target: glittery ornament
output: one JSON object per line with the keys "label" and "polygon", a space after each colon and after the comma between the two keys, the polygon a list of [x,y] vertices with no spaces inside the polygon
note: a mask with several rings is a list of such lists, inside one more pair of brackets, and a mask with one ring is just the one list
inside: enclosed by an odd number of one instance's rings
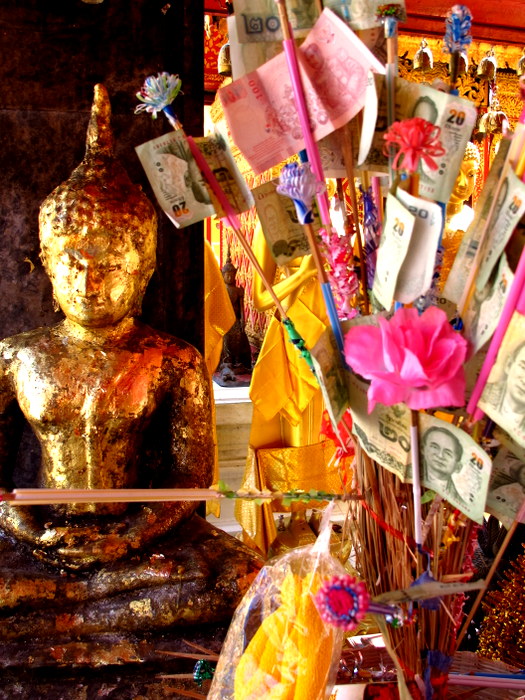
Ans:
{"label": "glittery ornament", "polygon": [[483,604],[486,614],[479,640],[479,652],[482,657],[500,660],[516,666],[525,666],[525,554],[521,554],[511,565],[504,575],[505,580],[500,590],[488,593]]}

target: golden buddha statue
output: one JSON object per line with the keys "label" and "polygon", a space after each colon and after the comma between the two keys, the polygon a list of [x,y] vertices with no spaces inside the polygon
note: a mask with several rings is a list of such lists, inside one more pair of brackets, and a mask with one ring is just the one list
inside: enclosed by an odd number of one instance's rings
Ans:
{"label": "golden buddha statue", "polygon": [[446,216],[442,244],[444,249],[442,269],[440,280],[440,285],[443,289],[465,232],[473,221],[474,213],[472,208],[466,203],[473,194],[476,184],[476,178],[480,168],[480,154],[474,143],[468,142],[454,187],[446,208]]}
{"label": "golden buddha statue", "polygon": [[[55,488],[209,487],[214,466],[214,432],[209,375],[196,348],[167,334],[152,329],[138,320],[142,297],[155,266],[157,220],[153,206],[114,158],[109,103],[104,86],[98,85],[95,94],[84,161],[41,205],[39,220],[42,261],[52,283],[54,296],[66,318],[56,325],[25,332],[0,342],[0,487],[17,487],[16,454],[25,417],[40,442],[42,457],[35,487]],[[260,565],[256,556],[236,540],[195,515],[196,504],[187,501],[144,504],[77,504],[31,508],[0,503],[0,613],[3,617],[0,638],[4,644],[38,638],[51,650],[49,639],[60,634],[83,641],[107,633],[123,637],[180,625],[228,620]],[[114,652],[86,642],[82,662],[94,665],[118,663],[123,648]],[[130,641],[129,655],[141,659]]]}

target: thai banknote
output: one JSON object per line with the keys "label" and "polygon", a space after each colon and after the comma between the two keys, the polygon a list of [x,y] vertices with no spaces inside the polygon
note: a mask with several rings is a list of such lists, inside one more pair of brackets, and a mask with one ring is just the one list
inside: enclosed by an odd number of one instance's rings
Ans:
{"label": "thai banknote", "polygon": [[525,447],[525,316],[516,311],[513,315],[509,324],[479,403],[479,407],[496,423],[508,433],[521,447]]}
{"label": "thai banknote", "polygon": [[394,473],[403,481],[407,479],[410,462],[410,411],[405,404],[397,404],[389,407],[378,404],[369,415],[368,410],[368,400],[367,396],[368,384],[357,378],[353,373],[349,372],[347,377],[351,415],[352,413],[353,430],[366,453],[385,468]]}
{"label": "thai banknote", "polygon": [[476,204],[473,220],[463,238],[443,290],[444,297],[457,304],[461,298],[480,244],[480,238],[484,229],[486,229],[488,219],[496,191],[498,182],[502,173],[510,144],[509,140],[505,139],[501,141],[480,196]]}
{"label": "thai banknote", "polygon": [[[238,40],[242,43],[253,42],[274,42],[283,40],[283,34],[277,6],[275,0],[234,0],[234,15]],[[288,17],[295,37],[305,36],[312,27],[319,15],[316,0],[285,0]]]}
{"label": "thai banknote", "polygon": [[135,149],[143,167],[159,205],[174,224],[181,228],[202,220],[214,214],[214,209],[203,177],[188,147],[184,133],[180,131],[174,131],[140,145]]}
{"label": "thai banknote", "polygon": [[508,529],[516,517],[525,499],[525,455],[523,449],[512,447],[514,451],[503,445],[498,451],[493,461],[493,467],[486,504],[487,511],[496,517]]}
{"label": "thai banknote", "polygon": [[[301,46],[297,49],[299,68],[314,140],[319,140],[352,119],[363,107],[368,70],[384,71],[383,67],[349,28],[331,10],[325,9]],[[286,57],[281,53],[256,70],[220,89],[218,93],[233,139],[256,174],[260,173],[281,162],[305,147]]]}
{"label": "thai banknote", "polygon": [[395,300],[404,304],[410,303],[427,292],[431,285],[435,266],[436,255],[441,233],[443,221],[443,210],[439,204],[412,195],[398,187],[396,194],[397,199],[415,216],[414,225],[410,239],[408,250],[398,273],[395,290]]}
{"label": "thai banknote", "polygon": [[[443,203],[448,202],[458,173],[466,146],[477,118],[477,108],[472,102],[419,83],[415,83],[396,77],[395,104],[395,120],[402,120],[414,117],[420,117],[440,127],[440,140],[445,152],[444,156],[436,158],[438,169],[430,170],[425,163],[421,162],[419,169],[420,180],[419,195]],[[364,169],[387,172],[388,163],[384,150],[384,135],[387,129],[387,95],[385,78],[380,75],[374,75],[374,82],[369,85],[364,110],[359,162]]]}
{"label": "thai banknote", "polygon": [[343,130],[347,130],[348,134],[347,137],[350,143],[358,143],[359,126],[356,119],[352,119],[349,123],[329,134],[320,140],[317,145],[319,150],[323,172],[326,178],[348,178],[349,168],[355,169],[357,165],[357,151],[351,153],[344,149],[344,137]]}
{"label": "thai banknote", "polygon": [[233,80],[237,80],[247,73],[255,70],[268,61],[283,51],[282,41],[275,41],[242,43],[238,40],[237,31],[236,19],[235,15],[230,15],[227,20],[228,26],[228,33],[230,48],[230,58],[232,69],[232,76]]}
{"label": "thai banknote", "polygon": [[398,276],[408,251],[416,220],[416,216],[407,209],[393,194],[389,193],[387,197],[384,228],[380,239],[380,243],[377,253],[376,267],[372,292],[374,297],[386,310],[390,310],[394,299]]}
{"label": "thai banknote", "polygon": [[[491,470],[491,461],[488,455],[466,432],[447,422],[427,414],[419,413],[419,438],[420,478],[423,486],[436,492],[469,517],[477,522],[482,522]],[[396,474],[403,481],[411,481],[412,467],[410,429],[410,411],[406,405],[383,406],[379,404],[368,414],[367,384],[349,372],[348,381],[350,406],[353,422],[353,430],[365,452],[382,466]]]}
{"label": "thai banknote", "polygon": [[427,414],[419,413],[419,429],[421,480],[422,484],[440,495],[474,521],[482,524],[491,471],[491,458],[472,438],[469,434],[452,424]]}
{"label": "thai banknote", "polygon": [[512,234],[514,229],[525,212],[525,185],[513,170],[509,170],[501,185],[494,210],[490,219],[486,235],[481,245],[481,249],[479,270],[476,277],[476,288],[481,291],[486,285],[490,275]]}
{"label": "thai banknote", "polygon": [[[283,37],[281,25],[275,0],[235,0],[234,5],[235,12],[234,17],[238,39],[241,43],[270,42],[281,41]],[[325,0],[324,7],[330,9],[342,19],[346,24],[354,30],[359,30],[376,28],[383,33],[382,21],[378,17],[379,6],[386,4],[381,0]],[[305,36],[314,23],[318,16],[316,0],[286,0],[286,6],[288,15],[295,37]],[[406,14],[405,4],[404,0],[398,0],[396,4],[400,12]]]}
{"label": "thai banknote", "polygon": [[[382,0],[324,0],[324,7],[330,8],[354,30],[362,30],[376,27],[382,30],[382,22],[378,17],[379,6],[387,4]],[[398,0],[395,4],[399,12],[399,21],[406,21],[406,12],[404,0]]]}
{"label": "thai banknote", "polygon": [[503,252],[494,275],[481,290],[476,289],[463,316],[464,335],[470,341],[474,354],[489,340],[496,329],[514,277],[507,260],[505,253]]}
{"label": "thai banknote", "polygon": [[285,265],[293,259],[310,253],[310,248],[303,226],[299,223],[294,203],[291,199],[276,192],[277,180],[272,180],[257,187],[252,192],[257,212],[269,250],[278,265]]}
{"label": "thai banknote", "polygon": [[[240,172],[229,147],[227,140],[217,128],[213,133],[203,137],[195,138],[195,142],[208,164],[231,208],[235,213],[239,214],[251,208],[254,204],[253,197],[245,181]],[[221,218],[226,214],[221,204],[210,191],[216,214]]]}
{"label": "thai banknote", "polygon": [[327,410],[333,427],[336,432],[345,412],[349,406],[349,399],[346,373],[332,328],[327,327],[311,351],[312,358]]}

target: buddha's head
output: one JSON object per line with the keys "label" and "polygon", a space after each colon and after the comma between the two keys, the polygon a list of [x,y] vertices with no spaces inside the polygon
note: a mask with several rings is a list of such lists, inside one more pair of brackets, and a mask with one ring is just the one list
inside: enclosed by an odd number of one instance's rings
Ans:
{"label": "buddha's head", "polygon": [[97,85],[87,134],[86,155],[69,179],[54,190],[42,203],[39,216],[39,225],[42,261],[52,283],[54,296],[67,318],[83,326],[97,328],[113,326],[126,317],[140,314],[142,298],[155,266],[157,219],[154,208],[139,186],[133,184],[113,153],[113,136],[110,124],[111,111],[106,89],[101,85]]}
{"label": "buddha's head", "polygon": [[449,202],[458,205],[469,199],[474,191],[476,183],[476,177],[480,167],[480,157],[479,152],[474,143],[468,142],[459,171]]}
{"label": "buddha's head", "polygon": [[225,263],[221,269],[221,271],[225,284],[230,285],[235,284],[236,279],[237,269],[233,264],[231,260],[230,250],[228,246],[227,258]]}

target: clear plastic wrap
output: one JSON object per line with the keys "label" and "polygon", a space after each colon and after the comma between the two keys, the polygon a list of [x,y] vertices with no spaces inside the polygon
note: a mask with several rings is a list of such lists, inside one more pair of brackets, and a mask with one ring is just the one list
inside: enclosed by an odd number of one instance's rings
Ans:
{"label": "clear plastic wrap", "polygon": [[329,697],[335,680],[342,647],[343,631],[323,622],[313,598],[326,580],[345,573],[343,566],[328,552],[330,529],[325,527],[315,544],[293,550],[270,561],[263,567],[234,614],[220,657],[207,700],[323,700]]}

